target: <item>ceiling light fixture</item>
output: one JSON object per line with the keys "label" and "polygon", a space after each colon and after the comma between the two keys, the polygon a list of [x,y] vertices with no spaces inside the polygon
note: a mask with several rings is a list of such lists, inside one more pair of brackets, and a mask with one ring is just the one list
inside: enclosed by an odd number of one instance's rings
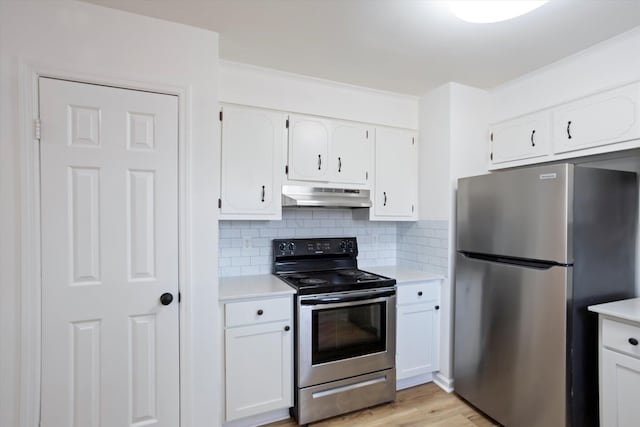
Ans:
{"label": "ceiling light fixture", "polygon": [[528,13],[544,5],[549,0],[537,1],[529,1],[521,0],[484,1],[478,0],[476,1],[450,1],[449,6],[452,13],[462,20],[473,23],[492,23],[511,19]]}

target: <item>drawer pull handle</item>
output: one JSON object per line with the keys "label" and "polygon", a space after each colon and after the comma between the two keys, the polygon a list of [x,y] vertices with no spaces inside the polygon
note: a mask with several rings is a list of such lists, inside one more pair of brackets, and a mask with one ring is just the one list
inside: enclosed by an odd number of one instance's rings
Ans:
{"label": "drawer pull handle", "polygon": [[261,316],[264,313],[262,309],[260,309],[257,311],[257,315]]}
{"label": "drawer pull handle", "polygon": [[286,331],[289,331],[290,329],[290,325],[289,327],[288,325],[284,327],[285,332]]}
{"label": "drawer pull handle", "polygon": [[437,304],[435,307],[435,310],[439,310],[440,308],[439,304],[438,306]]}
{"label": "drawer pull handle", "polygon": [[421,292],[420,290],[418,293],[418,296],[422,296],[423,294],[422,290]]}
{"label": "drawer pull handle", "polygon": [[638,344],[638,339],[634,338],[629,338],[628,341],[631,345],[637,346]]}

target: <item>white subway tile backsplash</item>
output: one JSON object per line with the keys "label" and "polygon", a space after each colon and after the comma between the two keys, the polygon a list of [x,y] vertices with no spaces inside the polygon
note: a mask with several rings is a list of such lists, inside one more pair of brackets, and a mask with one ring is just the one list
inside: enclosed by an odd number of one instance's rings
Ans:
{"label": "white subway tile backsplash", "polygon": [[407,223],[398,223],[397,228],[397,242],[396,263],[410,268],[438,273],[448,277],[448,221],[442,221],[422,220],[417,222]]}
{"label": "white subway tile backsplash", "polygon": [[358,239],[359,250],[358,261],[361,268],[398,264],[420,270],[430,271],[444,275],[448,275],[448,221],[421,221],[409,223],[401,222],[373,222],[353,219],[351,210],[345,209],[284,209],[282,221],[219,221],[219,271],[221,276],[229,276],[259,274],[270,274],[272,267],[272,257],[271,242],[273,238],[354,237]]}

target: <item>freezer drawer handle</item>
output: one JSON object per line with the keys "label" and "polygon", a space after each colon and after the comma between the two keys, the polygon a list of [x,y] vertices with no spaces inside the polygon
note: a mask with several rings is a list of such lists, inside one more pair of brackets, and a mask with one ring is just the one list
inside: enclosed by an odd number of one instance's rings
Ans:
{"label": "freezer drawer handle", "polygon": [[637,346],[638,344],[638,340],[635,338],[629,338],[628,342],[632,345]]}
{"label": "freezer drawer handle", "polygon": [[377,378],[353,384],[313,393],[311,398],[315,399],[324,397],[336,394],[345,392],[356,389],[373,385],[387,381],[386,375]]}

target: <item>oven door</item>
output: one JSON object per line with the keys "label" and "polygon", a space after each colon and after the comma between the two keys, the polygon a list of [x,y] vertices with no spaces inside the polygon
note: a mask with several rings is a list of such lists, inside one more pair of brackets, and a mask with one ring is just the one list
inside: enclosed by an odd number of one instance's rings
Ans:
{"label": "oven door", "polygon": [[299,388],[351,377],[394,367],[395,363],[396,296],[394,287],[374,290],[318,295],[302,296],[298,298],[298,321],[297,372]]}

